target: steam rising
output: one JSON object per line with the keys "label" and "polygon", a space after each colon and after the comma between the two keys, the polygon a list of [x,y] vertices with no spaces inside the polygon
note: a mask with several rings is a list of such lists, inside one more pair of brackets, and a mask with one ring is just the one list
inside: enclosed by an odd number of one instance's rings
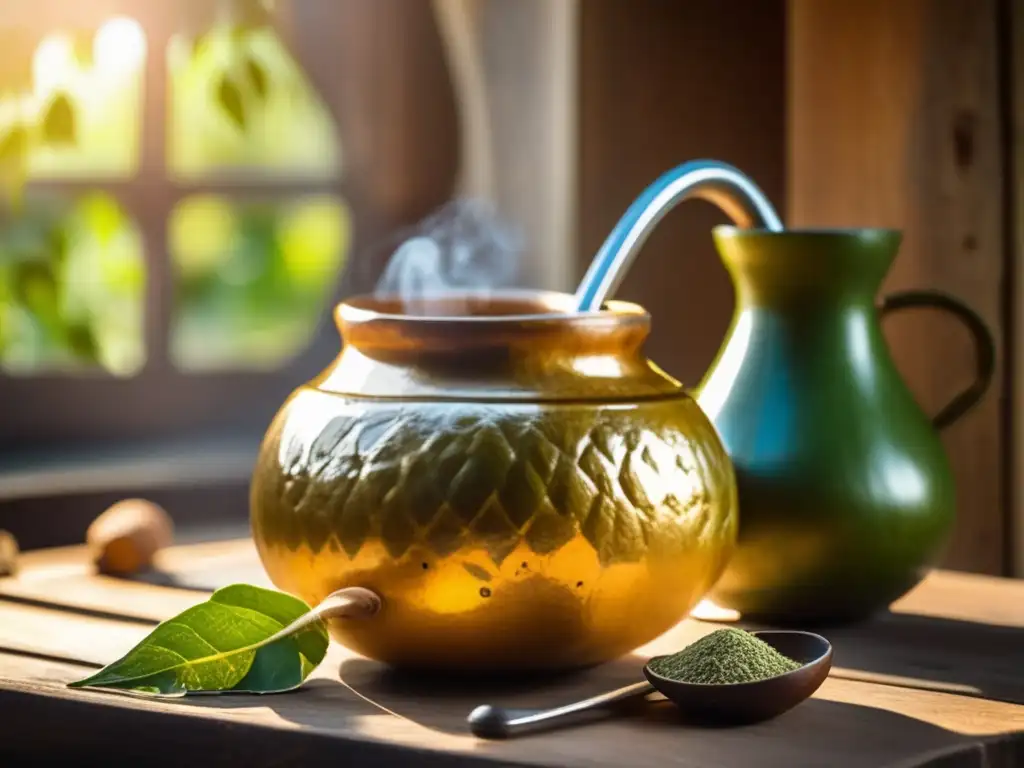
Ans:
{"label": "steam rising", "polygon": [[472,292],[485,295],[490,291],[515,285],[524,244],[521,233],[499,217],[490,203],[479,199],[459,199],[450,202],[415,226],[411,234],[393,253],[376,287],[376,295],[399,296],[407,314],[422,314],[425,310],[425,299],[446,294]]}

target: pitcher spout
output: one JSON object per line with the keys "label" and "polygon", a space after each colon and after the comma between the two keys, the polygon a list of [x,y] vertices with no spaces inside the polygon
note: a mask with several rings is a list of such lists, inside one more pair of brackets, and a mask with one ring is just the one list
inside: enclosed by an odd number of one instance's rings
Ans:
{"label": "pitcher spout", "polygon": [[760,305],[795,301],[801,304],[816,303],[815,299],[833,303],[837,301],[863,299],[871,303],[897,255],[902,237],[901,231],[892,229],[810,230],[787,230],[776,232],[760,229],[744,229],[721,225],[713,230],[714,241],[722,259],[736,286],[738,303]]}

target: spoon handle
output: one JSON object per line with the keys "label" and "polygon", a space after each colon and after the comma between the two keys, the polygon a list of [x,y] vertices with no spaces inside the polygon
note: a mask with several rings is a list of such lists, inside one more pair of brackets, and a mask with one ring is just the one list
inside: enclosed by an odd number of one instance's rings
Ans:
{"label": "spoon handle", "polygon": [[472,733],[480,738],[495,739],[507,738],[541,730],[560,724],[583,722],[608,714],[623,702],[645,697],[656,689],[646,681],[627,686],[567,705],[549,709],[514,709],[508,710],[488,705],[479,706],[470,713],[468,721]]}

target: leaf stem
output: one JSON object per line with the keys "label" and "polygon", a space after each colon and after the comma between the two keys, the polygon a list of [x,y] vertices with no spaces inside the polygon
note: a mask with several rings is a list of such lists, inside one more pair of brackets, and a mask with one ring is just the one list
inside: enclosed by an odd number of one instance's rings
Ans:
{"label": "leaf stem", "polygon": [[265,646],[296,633],[315,622],[332,618],[348,618],[357,619],[368,618],[376,614],[382,606],[382,600],[375,592],[361,587],[348,587],[336,591],[330,594],[315,607],[273,635],[252,646],[254,650]]}

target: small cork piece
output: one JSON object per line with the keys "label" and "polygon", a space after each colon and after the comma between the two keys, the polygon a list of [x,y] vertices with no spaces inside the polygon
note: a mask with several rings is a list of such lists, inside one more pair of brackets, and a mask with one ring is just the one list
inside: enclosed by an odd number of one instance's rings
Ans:
{"label": "small cork piece", "polygon": [[164,509],[155,503],[142,499],[127,499],[114,504],[94,520],[86,533],[86,543],[93,551],[93,556],[100,572],[115,575],[130,575],[146,570],[152,566],[155,553],[173,543],[173,523]]}
{"label": "small cork piece", "polygon": [[0,577],[13,575],[17,570],[17,562],[20,551],[18,543],[15,537],[9,532],[4,530],[0,530]]}

